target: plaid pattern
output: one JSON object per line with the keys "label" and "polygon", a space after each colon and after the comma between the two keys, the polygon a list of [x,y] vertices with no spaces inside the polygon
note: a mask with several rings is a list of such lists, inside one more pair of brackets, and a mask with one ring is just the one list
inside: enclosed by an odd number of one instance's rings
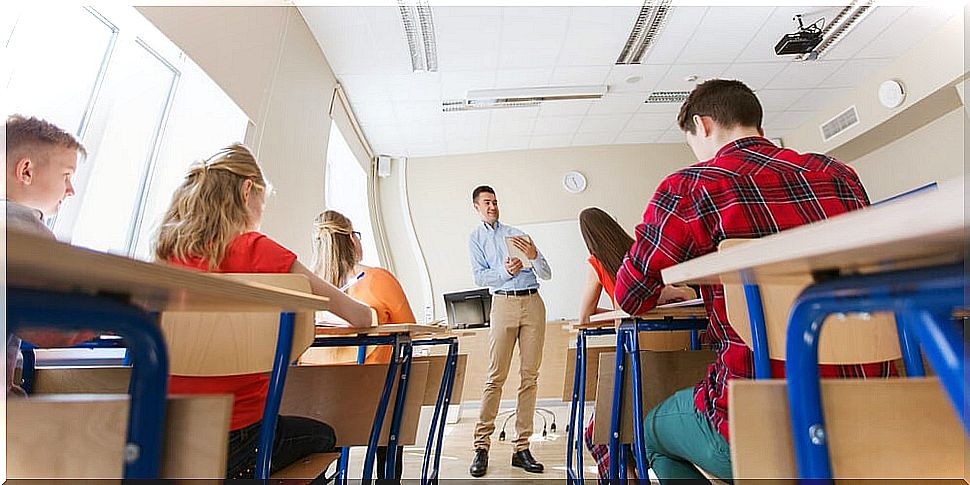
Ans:
{"label": "plaid pattern", "polygon": [[[584,434],[584,440],[587,447],[597,466],[598,478],[598,483],[610,483],[609,477],[610,469],[609,471],[610,463],[609,446],[605,444],[594,444],[592,440],[594,427],[594,416],[591,416],[586,427]],[[621,444],[621,448],[627,455],[627,465],[629,469],[631,463],[635,463],[635,459],[632,454],[632,449],[630,444]],[[632,473],[627,473],[628,478]],[[633,478],[636,478],[634,473]]]}
{"label": "plaid pattern", "polygon": [[[864,189],[853,169],[832,158],[817,154],[803,154],[777,147],[761,136],[738,139],[725,146],[709,161],[698,163],[674,173],[662,181],[636,229],[636,240],[617,274],[615,296],[622,309],[632,314],[644,313],[655,306],[663,285],[661,269],[716,251],[720,241],[731,238],[757,238],[861,208],[870,204]],[[709,319],[707,331],[716,358],[707,375],[695,388],[695,405],[728,440],[727,381],[738,378],[753,378],[753,355],[728,323],[722,285],[708,285],[700,287]],[[847,366],[821,366],[820,375],[824,377],[876,377],[895,373],[890,362]],[[772,362],[773,375],[783,377],[784,362]]]}

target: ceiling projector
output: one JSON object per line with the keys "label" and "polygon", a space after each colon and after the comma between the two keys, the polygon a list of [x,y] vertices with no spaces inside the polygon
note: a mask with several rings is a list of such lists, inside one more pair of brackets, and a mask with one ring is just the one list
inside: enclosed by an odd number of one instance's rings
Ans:
{"label": "ceiling projector", "polygon": [[784,35],[780,41],[775,46],[774,50],[777,55],[807,54],[813,51],[822,41],[822,32],[817,23],[805,27],[802,22],[801,15],[797,15],[794,20],[798,20],[799,30],[794,33]]}

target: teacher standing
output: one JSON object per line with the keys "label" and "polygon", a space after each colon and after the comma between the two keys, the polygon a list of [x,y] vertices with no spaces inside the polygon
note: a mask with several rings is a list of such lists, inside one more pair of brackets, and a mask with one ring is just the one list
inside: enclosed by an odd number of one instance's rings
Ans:
{"label": "teacher standing", "polygon": [[[545,306],[538,292],[539,285],[537,277],[548,281],[552,274],[548,263],[530,239],[520,230],[500,223],[498,203],[494,190],[488,186],[479,186],[472,192],[472,202],[482,221],[470,234],[469,252],[476,285],[489,287],[492,298],[490,318],[488,375],[482,397],[482,405],[474,436],[475,457],[470,467],[472,477],[482,477],[487,471],[488,453],[502,394],[502,389],[508,375],[514,347],[518,341],[520,360],[520,383],[517,396],[514,449],[511,465],[533,473],[541,473],[544,467],[534,459],[529,450],[529,438],[532,434],[536,399],[538,371],[541,363],[546,321]],[[521,259],[508,256],[506,237],[531,263],[531,268],[525,268]]]}

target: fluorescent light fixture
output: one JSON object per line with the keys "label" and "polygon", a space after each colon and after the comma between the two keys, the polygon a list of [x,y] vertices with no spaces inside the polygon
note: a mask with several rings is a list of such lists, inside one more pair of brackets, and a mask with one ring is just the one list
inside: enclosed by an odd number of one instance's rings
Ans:
{"label": "fluorescent light fixture", "polygon": [[555,101],[568,100],[597,99],[602,98],[606,93],[608,89],[606,85],[589,85],[587,86],[565,86],[499,89],[473,90],[467,91],[467,99],[471,100],[503,102]]}
{"label": "fluorescent light fixture", "polygon": [[687,91],[655,91],[649,95],[645,102],[645,103],[650,104],[681,103],[685,101],[690,93]]}
{"label": "fluorescent light fixture", "polygon": [[795,57],[795,61],[817,60],[840,41],[864,18],[875,8],[875,0],[867,0],[863,1],[853,0],[849,5],[845,7],[829,22],[822,29],[822,40],[814,50],[806,54],[802,54]]}
{"label": "fluorescent light fixture", "polygon": [[466,99],[462,100],[450,100],[442,103],[443,111],[461,111],[481,109],[510,108],[537,107],[543,102],[558,101],[600,99],[607,93],[608,88],[604,85],[590,85],[588,86],[565,86],[475,90],[468,91]]}
{"label": "fluorescent light fixture", "polygon": [[646,0],[640,11],[629,36],[620,54],[616,60],[616,64],[640,64],[643,58],[656,39],[665,23],[671,9],[670,0]]}
{"label": "fluorescent light fixture", "polygon": [[442,103],[442,112],[471,111],[487,109],[516,108],[525,108],[538,107],[541,103],[537,101],[525,102],[506,102],[502,103],[477,100],[447,100]]}
{"label": "fluorescent light fixture", "polygon": [[398,0],[399,11],[411,59],[412,70],[416,72],[423,71],[434,72],[438,71],[438,65],[436,41],[432,11],[426,0],[419,0],[413,5],[406,4],[403,0]]}

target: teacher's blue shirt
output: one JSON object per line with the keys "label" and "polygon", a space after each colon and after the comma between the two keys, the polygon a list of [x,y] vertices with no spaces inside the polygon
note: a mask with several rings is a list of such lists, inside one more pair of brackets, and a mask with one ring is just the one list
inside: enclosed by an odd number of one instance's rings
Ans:
{"label": "teacher's blue shirt", "polygon": [[481,221],[472,232],[469,239],[469,252],[475,283],[480,286],[488,287],[493,294],[497,291],[510,291],[515,290],[538,289],[539,285],[537,277],[547,281],[553,276],[548,263],[541,252],[537,252],[537,258],[532,261],[533,268],[524,268],[514,276],[510,275],[505,268],[504,262],[508,255],[505,238],[513,236],[525,236],[524,232],[496,221],[494,228]]}

